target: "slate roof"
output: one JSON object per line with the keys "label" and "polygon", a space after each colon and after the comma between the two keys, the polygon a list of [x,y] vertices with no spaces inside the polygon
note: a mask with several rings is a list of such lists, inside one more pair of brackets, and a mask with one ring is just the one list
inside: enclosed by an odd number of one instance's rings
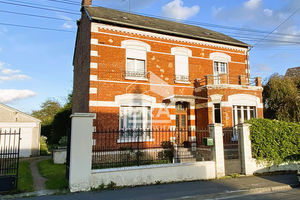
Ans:
{"label": "slate roof", "polygon": [[187,38],[226,44],[243,47],[247,47],[251,46],[247,44],[228,36],[221,33],[206,29],[201,27],[185,24],[167,20],[134,14],[111,9],[102,7],[84,7],[92,21],[101,22],[106,24],[110,24],[119,26],[132,28],[154,32],[159,33],[176,36]]}

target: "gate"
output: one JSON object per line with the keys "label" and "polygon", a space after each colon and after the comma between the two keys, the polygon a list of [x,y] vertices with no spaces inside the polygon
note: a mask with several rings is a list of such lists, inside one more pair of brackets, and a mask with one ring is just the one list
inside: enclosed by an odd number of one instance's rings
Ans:
{"label": "gate", "polygon": [[223,128],[223,137],[224,149],[225,169],[225,174],[228,175],[236,173],[240,174],[241,172],[241,168],[240,153],[238,141],[238,135],[237,128],[235,127],[229,127],[227,128]]}
{"label": "gate", "polygon": [[0,127],[0,191],[7,191],[12,190],[17,188],[18,176],[19,159],[20,139],[20,129],[3,128],[1,129]]}

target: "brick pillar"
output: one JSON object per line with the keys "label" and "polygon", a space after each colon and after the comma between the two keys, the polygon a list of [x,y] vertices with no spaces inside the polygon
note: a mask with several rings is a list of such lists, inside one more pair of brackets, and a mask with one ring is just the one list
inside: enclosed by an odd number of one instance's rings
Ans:
{"label": "brick pillar", "polygon": [[93,113],[75,113],[71,115],[72,120],[71,129],[71,142],[70,147],[69,182],[69,187],[71,192],[82,191],[87,191],[91,188],[90,184],[92,163],[92,144],[93,124],[93,120],[97,116]]}
{"label": "brick pillar", "polygon": [[239,145],[240,152],[242,167],[242,173],[244,173],[246,175],[252,175],[253,173],[252,168],[251,170],[252,162],[252,152],[251,148],[250,131],[250,124],[240,124],[238,125],[239,143],[238,141]]}
{"label": "brick pillar", "polygon": [[212,75],[207,75],[205,76],[206,84],[207,85],[213,85],[214,83],[214,76]]}
{"label": "brick pillar", "polygon": [[245,75],[239,75],[239,84],[242,85],[246,85],[247,84],[247,80]]}
{"label": "brick pillar", "polygon": [[261,87],[262,86],[261,81],[261,77],[256,77],[255,80],[256,86],[260,86]]}
{"label": "brick pillar", "polygon": [[228,74],[222,74],[218,75],[220,76],[220,83],[223,84],[228,84]]}
{"label": "brick pillar", "polygon": [[212,149],[213,160],[215,161],[215,170],[216,176],[217,178],[225,176],[225,167],[224,154],[223,135],[223,131],[222,129],[223,125],[221,124],[210,124],[209,126],[210,138],[211,136],[214,140],[214,145]]}

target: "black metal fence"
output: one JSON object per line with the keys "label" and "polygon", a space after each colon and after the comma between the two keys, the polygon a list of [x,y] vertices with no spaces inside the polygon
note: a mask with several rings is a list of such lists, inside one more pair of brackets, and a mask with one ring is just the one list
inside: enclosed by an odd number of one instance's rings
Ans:
{"label": "black metal fence", "polygon": [[199,158],[205,154],[198,153],[197,150],[204,151],[209,155],[210,149],[202,145],[201,138],[209,136],[208,130],[197,131],[182,129],[152,129],[146,130],[138,129],[116,130],[111,129],[107,130],[103,130],[93,133],[93,143],[92,166],[93,169],[118,167],[157,164],[164,164],[176,162],[194,162],[197,160],[209,160],[210,156],[203,158]]}
{"label": "black metal fence", "polygon": [[7,191],[18,188],[17,187],[18,176],[19,158],[20,135],[20,129],[13,130],[9,129],[1,129],[0,127],[0,191]]}

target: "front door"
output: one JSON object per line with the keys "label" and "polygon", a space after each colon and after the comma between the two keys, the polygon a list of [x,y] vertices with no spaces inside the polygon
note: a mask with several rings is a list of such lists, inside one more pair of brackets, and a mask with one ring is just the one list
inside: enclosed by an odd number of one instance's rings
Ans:
{"label": "front door", "polygon": [[176,123],[177,143],[178,145],[182,145],[184,142],[188,140],[188,105],[190,105],[186,102],[177,102],[175,106],[176,110]]}

